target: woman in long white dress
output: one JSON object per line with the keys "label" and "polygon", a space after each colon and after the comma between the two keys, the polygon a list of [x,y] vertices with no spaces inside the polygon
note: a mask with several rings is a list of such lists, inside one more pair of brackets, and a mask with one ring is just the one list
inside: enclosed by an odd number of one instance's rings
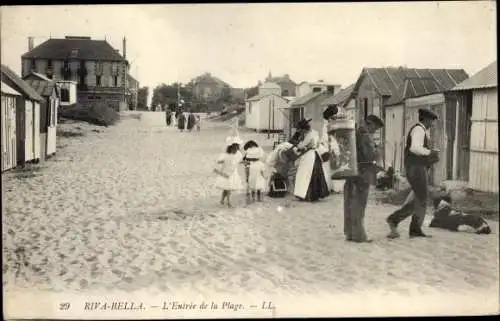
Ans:
{"label": "woman in long white dress", "polygon": [[320,144],[320,140],[319,133],[311,128],[308,120],[303,120],[298,123],[298,128],[304,132],[304,136],[297,146],[298,152],[303,154],[297,161],[298,165],[295,181],[294,195],[300,199],[306,201],[313,202],[326,197],[329,195],[329,190],[319,150]]}

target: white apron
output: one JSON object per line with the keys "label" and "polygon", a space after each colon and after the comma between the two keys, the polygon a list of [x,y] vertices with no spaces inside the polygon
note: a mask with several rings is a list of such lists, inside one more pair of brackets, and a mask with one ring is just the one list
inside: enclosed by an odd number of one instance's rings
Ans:
{"label": "white apron", "polygon": [[305,198],[307,194],[313,171],[316,154],[320,157],[318,150],[319,144],[319,134],[316,130],[312,130],[306,134],[302,142],[299,143],[297,147],[300,148],[313,148],[307,152],[300,157],[297,161],[297,171],[295,180],[294,191],[294,195],[300,198]]}

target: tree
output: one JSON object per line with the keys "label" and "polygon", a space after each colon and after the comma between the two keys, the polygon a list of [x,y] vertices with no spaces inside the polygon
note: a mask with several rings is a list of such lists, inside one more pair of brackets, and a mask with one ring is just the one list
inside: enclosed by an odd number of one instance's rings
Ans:
{"label": "tree", "polygon": [[144,110],[148,109],[147,108],[147,101],[149,92],[149,88],[147,87],[142,87],[138,89],[138,94],[137,92],[138,98],[137,105],[137,109]]}

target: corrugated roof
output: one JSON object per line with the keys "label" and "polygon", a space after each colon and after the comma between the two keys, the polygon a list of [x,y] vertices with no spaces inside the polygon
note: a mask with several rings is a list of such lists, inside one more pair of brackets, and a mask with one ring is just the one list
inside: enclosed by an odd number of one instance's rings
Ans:
{"label": "corrugated roof", "polygon": [[13,71],[8,67],[2,64],[1,67],[1,71],[2,77],[4,77],[10,81],[10,85],[17,91],[33,100],[39,101],[43,101],[43,98],[29,85],[24,81]]}
{"label": "corrugated roof", "polygon": [[452,89],[454,91],[475,89],[486,88],[490,88],[497,87],[497,61],[495,61],[472,76],[459,84]]}
{"label": "corrugated roof", "polygon": [[262,94],[259,94],[252,97],[246,99],[246,101],[254,101],[261,100],[261,99],[270,95],[275,95],[273,96],[279,97],[284,99],[283,97],[277,94],[273,93],[266,93]]}
{"label": "corrugated roof", "polygon": [[401,67],[388,67],[386,68],[364,68],[354,87],[353,91],[357,91],[361,82],[364,77],[369,77],[372,81],[374,87],[382,96],[389,96],[386,106],[396,104],[407,98],[420,96],[442,92],[449,90],[468,77],[467,73],[462,69],[421,69]]}
{"label": "corrugated roof", "polygon": [[322,92],[311,92],[303,96],[299,97],[292,102],[291,105],[295,106],[302,105],[306,104],[323,94]]}
{"label": "corrugated roof", "polygon": [[42,96],[46,97],[50,97],[55,87],[55,82],[51,81],[47,81],[32,79],[28,79],[24,81],[33,88],[36,92]]}
{"label": "corrugated roof", "polygon": [[2,81],[1,84],[1,92],[5,94],[13,95],[17,96],[21,96],[21,94],[6,84]]}
{"label": "corrugated roof", "polygon": [[70,58],[74,59],[97,60],[119,61],[123,61],[125,60],[121,54],[116,50],[105,40],[94,40],[82,38],[72,38],[70,39],[50,39],[42,43],[23,55],[22,58],[35,59],[55,59],[62,60]]}
{"label": "corrugated roof", "polygon": [[347,102],[353,91],[355,84],[351,84],[351,85],[344,89],[340,91],[335,95],[324,100],[321,104],[321,105],[325,106],[333,104],[336,105],[341,105]]}

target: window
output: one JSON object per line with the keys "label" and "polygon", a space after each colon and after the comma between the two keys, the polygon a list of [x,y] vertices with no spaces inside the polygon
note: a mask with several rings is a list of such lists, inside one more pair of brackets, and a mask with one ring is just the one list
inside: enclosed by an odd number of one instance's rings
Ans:
{"label": "window", "polygon": [[65,88],[61,88],[61,102],[69,102],[70,99],[69,95],[70,97],[69,93],[69,89]]}
{"label": "window", "polygon": [[249,102],[249,114],[253,113],[252,112],[252,102]]}
{"label": "window", "polygon": [[313,93],[317,93],[322,91],[321,87],[314,87],[313,89]]}
{"label": "window", "polygon": [[282,96],[286,96],[284,97],[289,96],[289,91],[287,90],[283,90],[282,92]]}
{"label": "window", "polygon": [[47,62],[47,66],[48,68],[52,68],[53,67],[53,63],[51,59],[50,58]]}
{"label": "window", "polygon": [[101,77],[102,76],[98,75],[96,77],[96,86],[101,86]]}
{"label": "window", "polygon": [[33,59],[31,61],[31,70],[35,71],[37,70],[36,65],[36,61],[37,60]]}
{"label": "window", "polygon": [[72,49],[71,52],[70,56],[73,58],[76,58],[78,56],[79,50],[77,49]]}
{"label": "window", "polygon": [[113,79],[114,77],[114,86],[117,87],[118,87],[118,76],[114,76]]}

